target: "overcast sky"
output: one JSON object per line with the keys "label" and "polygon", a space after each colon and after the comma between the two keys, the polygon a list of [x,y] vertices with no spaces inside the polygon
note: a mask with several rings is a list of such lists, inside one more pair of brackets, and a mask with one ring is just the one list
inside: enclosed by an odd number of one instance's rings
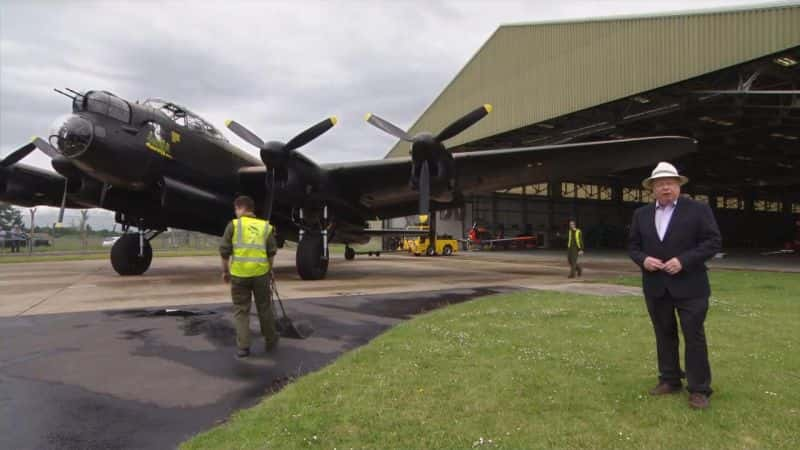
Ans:
{"label": "overcast sky", "polygon": [[[267,140],[285,140],[324,117],[335,114],[341,120],[335,129],[302,150],[318,163],[383,158],[394,140],[365,124],[363,115],[373,111],[407,129],[500,24],[507,23],[666,12],[777,3],[733,0],[527,1],[343,1],[243,2],[165,1],[153,2],[0,0],[0,154],[4,155],[29,141],[31,135],[45,135],[54,119],[70,111],[69,100],[51,91],[55,87],[108,90],[128,100],[161,97],[184,105],[222,129],[225,118],[236,119]],[[24,162],[49,168],[48,158],[35,151]],[[256,155],[256,150],[224,129],[229,141]]]}

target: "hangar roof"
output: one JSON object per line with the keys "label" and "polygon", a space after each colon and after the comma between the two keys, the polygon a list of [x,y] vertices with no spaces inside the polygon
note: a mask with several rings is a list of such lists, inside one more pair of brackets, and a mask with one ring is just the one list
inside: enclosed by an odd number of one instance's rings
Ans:
{"label": "hangar roof", "polygon": [[[800,153],[790,153],[800,122],[800,70],[800,4],[743,9],[681,13],[658,16],[613,18],[501,25],[413,125],[410,132],[439,131],[451,121],[479,105],[490,102],[494,107],[494,113],[447,143],[455,151],[572,142],[660,134],[680,134],[698,137],[706,163],[715,161],[716,155],[706,152],[707,148],[729,151],[731,160],[750,165],[754,142],[768,143],[778,170],[792,171],[794,162],[800,168]],[[760,95],[734,94],[701,94],[711,90],[783,90],[783,94]],[[401,142],[394,146],[386,157],[407,156],[409,145]],[[752,152],[739,154],[725,146],[738,142]],[[714,180],[714,184],[724,184],[724,180]]]}

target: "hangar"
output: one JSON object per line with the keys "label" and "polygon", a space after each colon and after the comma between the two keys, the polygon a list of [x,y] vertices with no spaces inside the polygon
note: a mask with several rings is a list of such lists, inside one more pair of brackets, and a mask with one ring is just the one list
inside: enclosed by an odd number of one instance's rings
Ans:
{"label": "hangar", "polygon": [[[447,143],[453,152],[663,135],[691,136],[699,140],[699,152],[673,162],[692,179],[683,192],[712,205],[728,247],[776,247],[791,239],[800,209],[800,4],[754,8],[705,11],[660,15],[501,25],[411,127],[410,132],[442,129],[449,121],[480,104],[491,103],[495,111],[479,123]],[[438,231],[461,237],[476,222],[505,237],[527,234],[537,234],[546,246],[561,247],[569,217],[578,218],[589,247],[622,247],[633,209],[652,199],[639,183],[652,170],[648,168],[569,179],[546,179],[538,183],[465,199],[464,207],[438,212]],[[409,155],[409,145],[401,141],[388,152],[387,158]],[[384,226],[403,227],[412,218],[390,220]]]}

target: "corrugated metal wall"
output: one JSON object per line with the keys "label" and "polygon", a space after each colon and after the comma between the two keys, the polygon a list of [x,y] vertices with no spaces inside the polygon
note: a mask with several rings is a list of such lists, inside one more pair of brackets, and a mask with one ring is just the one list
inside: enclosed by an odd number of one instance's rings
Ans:
{"label": "corrugated metal wall", "polygon": [[[502,25],[410,129],[414,132],[425,130],[436,132],[461,115],[485,103],[494,104],[494,112],[475,126],[448,142],[450,146],[472,141],[687,79],[800,45],[800,5],[763,9],[644,18],[544,24]],[[399,143],[386,157],[408,156],[409,144]]]}

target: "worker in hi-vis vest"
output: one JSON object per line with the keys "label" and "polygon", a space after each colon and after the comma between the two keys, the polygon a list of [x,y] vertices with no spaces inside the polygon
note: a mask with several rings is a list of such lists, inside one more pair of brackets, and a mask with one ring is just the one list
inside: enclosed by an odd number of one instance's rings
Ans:
{"label": "worker in hi-vis vest", "polygon": [[242,358],[250,356],[250,333],[249,316],[251,308],[251,296],[256,306],[261,332],[265,340],[265,349],[268,353],[276,347],[279,337],[276,330],[273,312],[270,302],[269,279],[274,257],[277,252],[277,242],[274,236],[273,228],[269,222],[255,217],[253,198],[241,196],[234,200],[235,218],[227,225],[220,244],[220,254],[222,259],[223,281],[231,284],[231,295],[234,308],[234,318],[236,333],[237,357]]}
{"label": "worker in hi-vis vest", "polygon": [[568,260],[570,267],[570,271],[569,278],[573,278],[577,275],[579,278],[582,274],[582,268],[578,261],[579,256],[583,255],[583,250],[584,248],[581,229],[577,228],[575,220],[569,220],[568,243]]}

